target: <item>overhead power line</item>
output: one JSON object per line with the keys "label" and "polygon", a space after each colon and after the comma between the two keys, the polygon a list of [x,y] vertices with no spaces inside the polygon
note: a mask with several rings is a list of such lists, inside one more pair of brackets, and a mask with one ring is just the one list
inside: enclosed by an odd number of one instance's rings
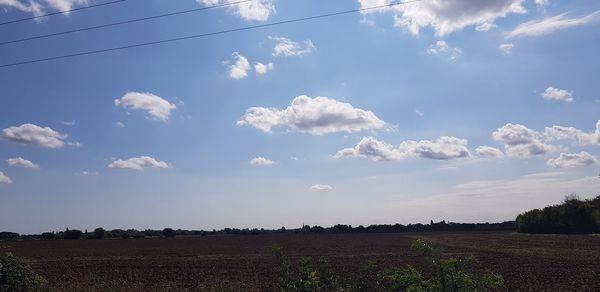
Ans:
{"label": "overhead power line", "polygon": [[0,22],[0,26],[5,25],[31,20],[47,17],[55,15],[73,12],[88,9],[115,4],[127,1],[125,0],[116,0],[112,1],[96,4],[85,6],[75,8],[67,10],[49,13],[48,14],[40,15],[24,18],[8,21],[4,22]]}
{"label": "overhead power line", "polygon": [[236,32],[287,24],[337,16],[354,13],[390,7],[423,1],[421,0],[407,0],[409,1],[391,3],[383,5],[374,6],[337,12],[305,17],[281,21],[270,23],[237,28],[187,36],[134,44],[95,50],[81,52],[44,58],[38,59],[34,59],[12,63],[8,63],[0,65],[0,68],[12,67],[22,65],[49,61],[96,54],[128,49],[147,46],[180,41]]}
{"label": "overhead power line", "polygon": [[163,14],[140,18],[122,21],[100,25],[93,26],[70,30],[60,32],[41,35],[29,37],[8,41],[1,41],[0,46],[14,43],[18,43],[32,40],[64,35],[75,33],[110,27],[151,20],[161,18],[179,15],[189,13],[218,8],[235,5],[247,2],[254,1],[252,0],[243,0],[241,1],[231,2],[217,5],[198,8]]}

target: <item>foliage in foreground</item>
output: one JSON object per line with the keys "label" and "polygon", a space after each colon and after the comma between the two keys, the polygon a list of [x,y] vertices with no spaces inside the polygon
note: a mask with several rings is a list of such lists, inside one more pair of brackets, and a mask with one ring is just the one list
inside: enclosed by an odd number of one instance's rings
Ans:
{"label": "foliage in foreground", "polygon": [[47,281],[41,276],[37,274],[21,259],[9,253],[4,255],[0,256],[0,292],[17,291],[47,291]]}
{"label": "foliage in foreground", "polygon": [[315,259],[308,257],[301,258],[297,263],[293,263],[283,252],[280,248],[275,248],[274,252],[277,262],[274,273],[275,277],[275,289],[279,291],[358,291],[362,292],[397,291],[442,291],[447,292],[470,291],[484,291],[500,289],[505,285],[502,276],[490,272],[482,273],[467,272],[466,268],[477,261],[473,256],[464,259],[450,258],[443,257],[439,251],[435,249],[428,243],[420,239],[413,242],[413,248],[425,257],[432,268],[433,272],[431,278],[426,278],[417,269],[410,265],[403,267],[380,268],[375,263],[369,263],[363,266],[348,286],[341,285],[338,281],[335,273],[329,264],[325,259]]}
{"label": "foliage in foreground", "polygon": [[546,233],[569,234],[579,234],[600,233],[600,196],[593,199],[582,200],[573,195],[566,197],[562,204],[546,207],[542,209],[537,209],[531,210],[517,216],[516,221],[517,231],[521,233]]}

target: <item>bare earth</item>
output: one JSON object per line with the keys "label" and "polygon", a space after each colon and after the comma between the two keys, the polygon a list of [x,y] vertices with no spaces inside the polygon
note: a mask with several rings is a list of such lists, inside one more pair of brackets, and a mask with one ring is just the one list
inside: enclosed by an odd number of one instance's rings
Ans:
{"label": "bare earth", "polygon": [[282,234],[247,236],[215,236],[166,239],[110,239],[104,240],[0,242],[0,252],[10,252],[28,259],[37,271],[48,278],[54,291],[108,291],[118,290],[135,291],[164,290],[265,291],[271,288],[274,259],[272,252],[272,246],[281,246],[290,257],[310,256],[327,258],[340,276],[341,282],[353,276],[360,266],[369,261],[375,261],[384,266],[412,264],[428,272],[423,259],[409,247],[416,238],[426,239],[451,256],[475,255],[479,260],[478,269],[494,271],[504,276],[509,291],[600,291],[600,236],[570,235],[528,235],[504,232],[469,232],[465,233],[437,233],[361,234]]}

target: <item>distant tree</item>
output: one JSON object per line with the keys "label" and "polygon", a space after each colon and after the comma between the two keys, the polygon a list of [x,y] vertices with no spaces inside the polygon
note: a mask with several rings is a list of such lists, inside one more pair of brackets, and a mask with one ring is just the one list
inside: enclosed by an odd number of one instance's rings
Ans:
{"label": "distant tree", "polygon": [[55,238],[55,234],[52,232],[45,232],[41,234],[41,238],[44,240],[51,240]]}
{"label": "distant tree", "polygon": [[65,232],[62,234],[62,238],[64,239],[71,240],[77,240],[82,238],[83,232],[79,230],[73,229],[74,230],[70,230],[67,228]]}
{"label": "distant tree", "polygon": [[106,230],[100,227],[99,227],[95,229],[93,233],[94,238],[98,239],[102,239],[106,237]]}
{"label": "distant tree", "polygon": [[523,233],[554,233],[577,234],[586,234],[600,232],[600,196],[593,199],[583,200],[574,195],[569,195],[564,200],[562,204],[550,206],[541,209],[536,209],[525,212],[517,216],[516,221],[517,231]]}
{"label": "distant tree", "polygon": [[176,231],[171,228],[164,228],[162,232],[164,237],[169,238],[174,238],[176,235]]}

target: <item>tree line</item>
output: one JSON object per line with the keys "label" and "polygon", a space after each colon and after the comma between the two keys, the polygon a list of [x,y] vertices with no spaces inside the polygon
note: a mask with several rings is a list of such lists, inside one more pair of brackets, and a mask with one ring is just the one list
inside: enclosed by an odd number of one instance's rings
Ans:
{"label": "tree line", "polygon": [[592,199],[583,200],[575,195],[568,195],[561,204],[549,206],[542,209],[536,209],[525,212],[517,216],[516,221],[517,231],[521,233],[572,234],[583,234],[600,233],[600,195]]}
{"label": "tree line", "polygon": [[315,234],[328,233],[332,234],[351,233],[390,233],[413,232],[466,231],[515,231],[515,221],[509,221],[498,223],[459,223],[442,221],[436,222],[432,221],[428,224],[378,224],[366,226],[361,225],[357,226],[339,224],[329,227],[304,225],[300,228],[288,229],[284,227],[277,229],[268,229],[246,228],[242,229],[234,228],[227,228],[209,231],[205,230],[187,230],[167,228],[160,230],[156,230],[148,229],[144,230],[128,229],[120,229],[106,230],[101,227],[97,228],[91,232],[67,228],[66,230],[57,232],[45,232],[41,234],[26,235],[22,235],[12,232],[0,232],[0,240],[13,240],[18,239],[25,240],[32,239],[55,240],[62,239],[66,240],[89,239],[121,238],[125,239],[134,238],[192,236],[240,235],[279,234],[299,234],[308,233]]}

